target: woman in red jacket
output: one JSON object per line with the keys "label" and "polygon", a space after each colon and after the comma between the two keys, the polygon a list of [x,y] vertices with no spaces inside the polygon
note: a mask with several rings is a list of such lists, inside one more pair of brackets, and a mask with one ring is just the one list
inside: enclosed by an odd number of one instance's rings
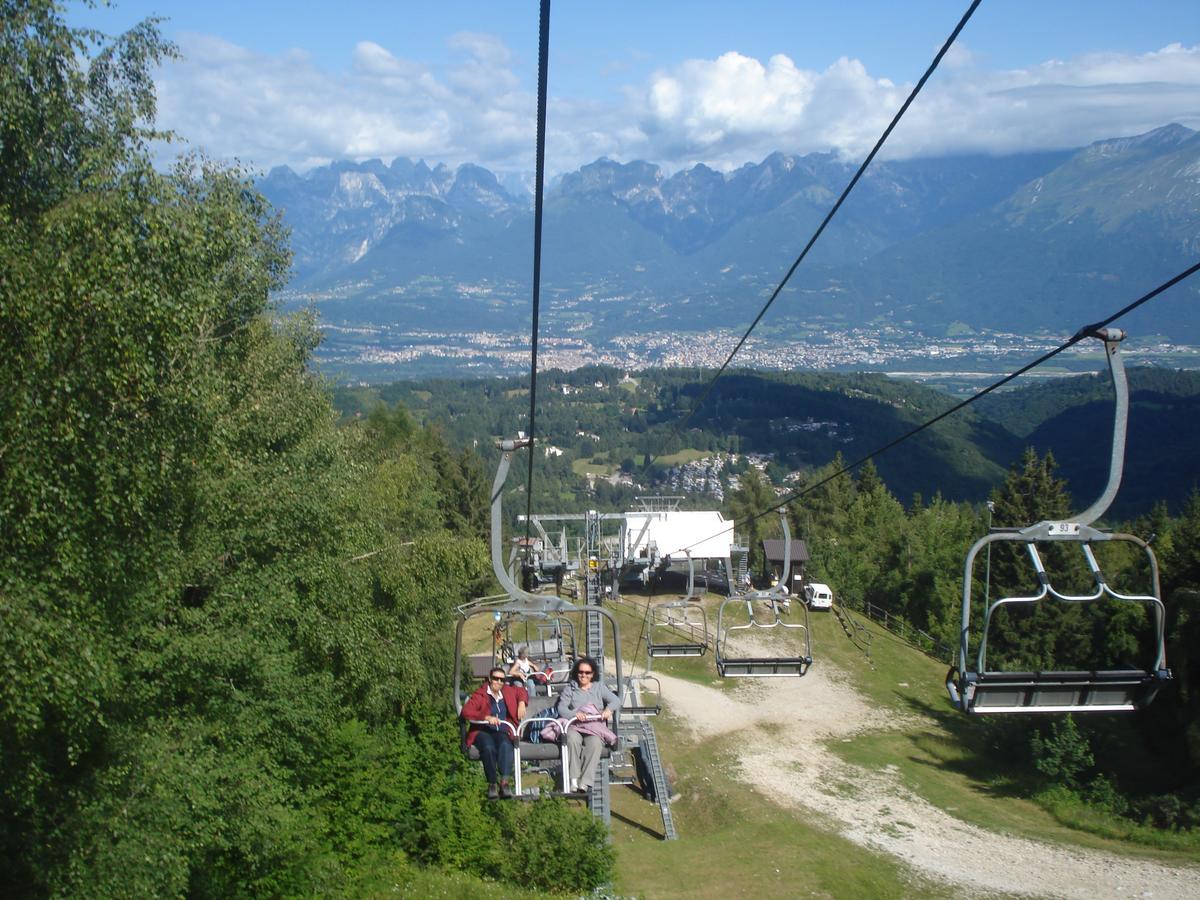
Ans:
{"label": "woman in red jacket", "polygon": [[477,746],[488,783],[487,795],[489,799],[512,797],[510,779],[513,773],[514,756],[513,746],[517,739],[517,726],[525,714],[528,697],[527,691],[522,687],[504,684],[505,674],[503,667],[492,667],[488,677],[462,706],[461,717],[471,723],[466,738],[467,746]]}

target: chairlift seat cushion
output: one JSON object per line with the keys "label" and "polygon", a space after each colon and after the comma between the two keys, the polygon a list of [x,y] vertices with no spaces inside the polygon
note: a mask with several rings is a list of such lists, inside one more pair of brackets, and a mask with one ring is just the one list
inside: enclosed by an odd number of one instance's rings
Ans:
{"label": "chairlift seat cushion", "polygon": [[707,649],[706,644],[696,643],[652,643],[648,645],[649,655],[653,657],[684,657],[703,656]]}
{"label": "chairlift seat cushion", "polygon": [[472,675],[477,679],[481,679],[489,675],[491,670],[495,665],[491,654],[473,654],[469,656]]}
{"label": "chairlift seat cushion", "polygon": [[[520,747],[521,761],[526,762],[534,762],[555,761],[561,759],[561,746],[556,743],[534,743],[522,741]],[[480,761],[479,749],[473,743],[467,750],[467,758],[473,761]],[[610,754],[609,748],[605,747],[602,752],[601,757],[608,758]]]}
{"label": "chairlift seat cushion", "polygon": [[529,641],[519,645],[526,648],[530,659],[541,661],[560,657],[562,653],[560,638],[548,638],[546,639]]}
{"label": "chairlift seat cushion", "polygon": [[1010,712],[1117,711],[1137,709],[1151,699],[1158,686],[1155,675],[1142,670],[1126,669],[1120,670],[1034,672],[993,672],[970,674],[967,680],[972,686],[969,708],[976,712]]}
{"label": "chairlift seat cushion", "polygon": [[746,658],[721,660],[718,666],[720,676],[725,677],[761,677],[784,676],[804,676],[812,660],[804,657],[794,658]]}

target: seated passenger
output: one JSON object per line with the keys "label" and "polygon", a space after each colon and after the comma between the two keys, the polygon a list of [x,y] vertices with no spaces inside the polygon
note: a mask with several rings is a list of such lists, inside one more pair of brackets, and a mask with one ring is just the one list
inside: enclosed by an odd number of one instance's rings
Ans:
{"label": "seated passenger", "polygon": [[520,647],[517,656],[508,672],[509,683],[517,684],[530,690],[537,683],[545,683],[545,678],[535,665],[528,657],[528,651],[527,647]]}
{"label": "seated passenger", "polygon": [[[600,718],[606,723],[611,723],[621,704],[620,698],[600,681],[600,670],[594,659],[584,656],[576,661],[567,684],[559,696],[558,715],[565,719],[574,718],[583,723],[590,717],[583,709],[590,706],[593,713],[598,710]],[[603,749],[603,738],[598,734],[585,734],[573,727],[567,730],[568,759],[572,776],[568,790],[573,792],[590,790],[597,765]]]}
{"label": "seated passenger", "polygon": [[[503,667],[492,667],[488,677],[462,706],[461,717],[471,723],[466,736],[466,745],[477,747],[488,783],[487,795],[489,799],[512,797],[510,780],[513,773],[514,759],[513,745],[516,741],[516,728],[525,715],[528,695],[524,687],[504,684],[505,675]],[[502,723],[507,722],[512,728],[507,727]]]}

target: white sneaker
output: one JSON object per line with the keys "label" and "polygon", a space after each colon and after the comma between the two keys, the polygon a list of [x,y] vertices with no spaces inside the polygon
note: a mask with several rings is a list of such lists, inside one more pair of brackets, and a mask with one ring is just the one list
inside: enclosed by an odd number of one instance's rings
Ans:
{"label": "white sneaker", "polygon": [[574,778],[570,779],[569,789],[571,793],[575,793],[579,791],[578,784],[578,779]]}

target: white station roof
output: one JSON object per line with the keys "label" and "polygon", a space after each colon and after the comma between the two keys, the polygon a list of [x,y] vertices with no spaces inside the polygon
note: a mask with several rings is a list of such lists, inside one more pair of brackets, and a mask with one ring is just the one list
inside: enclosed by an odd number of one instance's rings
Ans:
{"label": "white station roof", "polygon": [[648,546],[653,541],[660,555],[671,555],[684,558],[686,549],[694,559],[729,559],[734,536],[734,522],[727,520],[718,511],[672,511],[633,511],[625,513],[625,554],[627,558],[646,554]]}

